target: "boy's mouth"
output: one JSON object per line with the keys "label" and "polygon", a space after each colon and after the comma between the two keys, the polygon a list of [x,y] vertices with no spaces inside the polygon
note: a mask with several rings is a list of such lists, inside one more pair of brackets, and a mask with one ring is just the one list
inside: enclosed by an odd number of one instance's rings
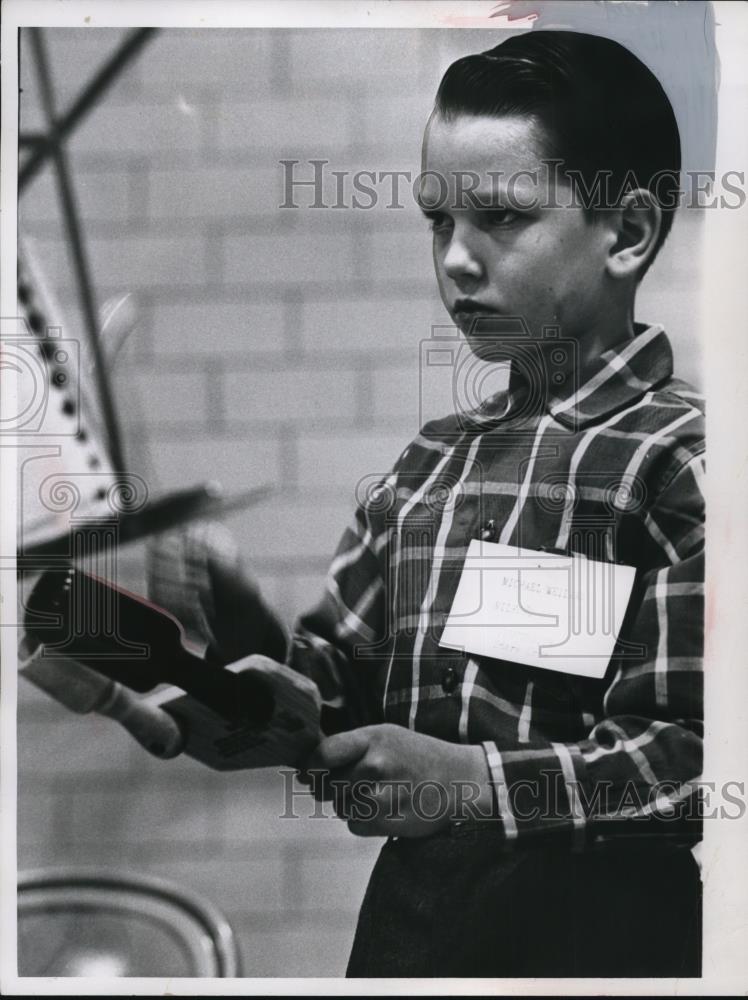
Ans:
{"label": "boy's mouth", "polygon": [[455,320],[462,330],[476,336],[484,335],[517,334],[517,322],[515,318],[503,316],[500,311],[477,301],[468,299],[459,299],[453,304],[452,313]]}
{"label": "boy's mouth", "polygon": [[452,313],[457,322],[461,325],[471,326],[480,324],[484,318],[489,319],[497,317],[498,313],[496,310],[474,300],[464,299],[459,299],[453,304]]}
{"label": "boy's mouth", "polygon": [[479,315],[498,315],[498,310],[472,299],[464,298],[456,300],[453,306],[453,314],[458,315],[472,316]]}

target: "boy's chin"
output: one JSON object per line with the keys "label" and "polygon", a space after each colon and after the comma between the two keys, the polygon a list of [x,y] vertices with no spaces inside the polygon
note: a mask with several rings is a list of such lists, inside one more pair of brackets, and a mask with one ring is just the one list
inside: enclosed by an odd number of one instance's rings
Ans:
{"label": "boy's chin", "polygon": [[482,315],[469,319],[460,319],[457,324],[463,335],[471,346],[475,345],[476,352],[497,350],[518,342],[530,343],[534,338],[533,332],[525,320],[518,316],[495,314],[497,315]]}
{"label": "boy's chin", "polygon": [[529,338],[510,337],[505,334],[497,334],[491,335],[484,332],[478,335],[474,333],[465,333],[465,340],[473,355],[485,362],[506,363],[517,357],[529,342]]}

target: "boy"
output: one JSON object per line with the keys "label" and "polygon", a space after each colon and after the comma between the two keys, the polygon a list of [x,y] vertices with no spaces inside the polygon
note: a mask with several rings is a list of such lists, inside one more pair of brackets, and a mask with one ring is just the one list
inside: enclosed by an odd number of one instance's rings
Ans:
{"label": "boy", "polygon": [[[336,808],[354,833],[389,836],[371,876],[348,969],[350,976],[695,976],[700,970],[700,878],[689,845],[689,783],[700,774],[703,515],[703,423],[695,392],[672,376],[672,354],[663,329],[633,323],[636,288],[669,231],[677,198],[680,146],[674,113],[658,81],[631,53],[607,38],[544,30],[513,37],[487,53],[459,59],[445,73],[425,135],[420,201],[433,230],[434,267],[444,305],[478,358],[513,362],[508,388],[478,409],[427,424],[364,502],[338,548],[322,605],[301,619],[290,657],[293,665],[316,681],[325,699],[347,706],[347,731],[325,738],[306,764],[317,795],[329,794],[316,771],[334,776]],[[446,649],[438,645],[472,538],[551,550],[637,567],[636,581],[615,655],[601,680]],[[470,810],[459,809],[460,787],[474,790]],[[559,355],[553,328],[574,348]]]}
{"label": "boy", "polygon": [[[445,73],[424,138],[420,202],[433,231],[434,263],[442,301],[478,359],[512,363],[508,387],[473,410],[427,424],[361,504],[335,555],[323,602],[299,622],[288,662],[312,680],[343,722],[310,756],[303,776],[320,796],[331,795],[355,834],[388,836],[367,888],[348,969],[349,976],[695,976],[700,974],[700,878],[689,847],[696,839],[688,785],[700,774],[704,428],[696,393],[672,375],[672,355],[663,329],[633,323],[636,288],[669,231],[677,198],[680,146],[673,110],[656,78],[629,52],[611,40],[569,32],[538,31],[514,37],[486,53],[457,60]],[[638,571],[618,644],[604,678],[597,678],[445,648],[440,643],[472,539],[634,567]]]}

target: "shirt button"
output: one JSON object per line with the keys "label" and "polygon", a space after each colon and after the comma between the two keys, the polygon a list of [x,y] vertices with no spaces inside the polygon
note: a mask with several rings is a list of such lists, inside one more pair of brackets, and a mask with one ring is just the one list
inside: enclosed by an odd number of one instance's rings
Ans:
{"label": "shirt button", "polygon": [[442,674],[442,689],[445,694],[450,694],[455,691],[458,685],[458,679],[457,674],[453,667],[447,667]]}

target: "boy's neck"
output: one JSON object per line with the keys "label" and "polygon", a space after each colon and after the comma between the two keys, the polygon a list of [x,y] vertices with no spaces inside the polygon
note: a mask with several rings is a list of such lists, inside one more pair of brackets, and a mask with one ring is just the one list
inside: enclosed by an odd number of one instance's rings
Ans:
{"label": "boy's neck", "polygon": [[[601,355],[612,349],[621,347],[635,336],[633,311],[616,325],[606,321],[596,327],[588,328],[584,333],[577,336],[563,339],[574,339],[577,345],[576,358],[576,379],[572,381],[578,386],[582,384],[599,368]],[[522,367],[511,363],[508,387],[509,393],[522,392],[527,380]],[[546,368],[550,364],[549,353],[545,352]],[[548,348],[554,347],[554,341],[546,341]]]}
{"label": "boy's neck", "polygon": [[615,322],[605,321],[597,326],[589,329],[576,339],[578,347],[578,373],[583,381],[586,373],[593,371],[598,367],[601,356],[609,350],[620,347],[634,338],[635,334],[633,310]]}

